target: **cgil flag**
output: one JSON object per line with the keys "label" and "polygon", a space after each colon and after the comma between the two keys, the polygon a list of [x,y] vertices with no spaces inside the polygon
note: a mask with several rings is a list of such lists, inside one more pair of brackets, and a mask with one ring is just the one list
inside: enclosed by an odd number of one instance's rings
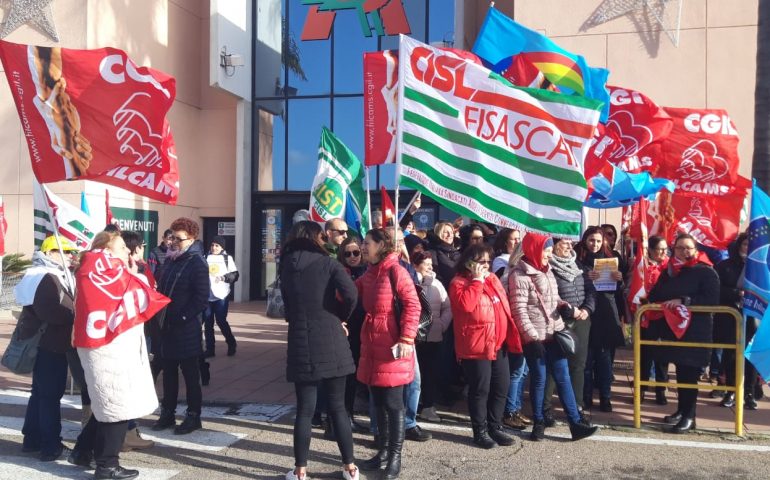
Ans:
{"label": "cgil flag", "polygon": [[605,86],[609,73],[606,69],[589,67],[584,57],[572,53],[562,48],[547,37],[523,26],[490,6],[473,48],[473,52],[490,64],[495,72],[501,72],[509,69],[514,60],[513,56],[521,54],[544,74],[547,79],[565,93],[574,93],[603,102],[601,120],[606,120],[609,114],[610,103],[609,95]]}
{"label": "cgil flag", "polygon": [[569,96],[548,91],[515,87],[499,76],[450,52],[443,51],[402,36],[400,42],[400,89],[399,120],[402,125],[399,141],[402,184],[427,194],[457,213],[505,227],[578,239],[580,232],[582,207],[587,191],[582,169],[584,159],[598,121],[601,102],[578,96]]}
{"label": "cgil flag", "polygon": [[365,176],[364,167],[358,158],[327,128],[323,126],[318,155],[318,169],[311,188],[310,205],[310,219],[317,222],[324,222],[333,218],[345,218],[346,202],[346,196],[349,191],[360,216],[362,225],[369,226],[369,206],[363,184]]}
{"label": "cgil flag", "polygon": [[34,181],[34,237],[35,247],[39,248],[45,238],[53,234],[54,228],[49,212],[53,214],[60,235],[66,238],[80,249],[88,248],[97,232],[102,230],[102,226],[78,208],[68,203],[53,193],[46,186]]}
{"label": "cgil flag", "polygon": [[0,56],[27,143],[35,176],[40,183],[48,183],[68,179],[88,179],[117,186],[137,194],[175,205],[178,194],[179,182],[174,141],[166,116],[175,99],[175,78],[152,68],[137,66],[124,51],[112,48],[84,50],[18,44],[0,41]]}

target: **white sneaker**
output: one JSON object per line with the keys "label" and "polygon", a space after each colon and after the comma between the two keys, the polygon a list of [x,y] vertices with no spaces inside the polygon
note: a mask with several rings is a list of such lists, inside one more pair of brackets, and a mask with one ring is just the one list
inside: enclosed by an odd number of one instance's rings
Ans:
{"label": "white sneaker", "polygon": [[343,469],[343,479],[346,480],[359,480],[359,470],[356,466],[356,468],[353,473],[354,474],[350,474],[348,470]]}
{"label": "white sneaker", "polygon": [[424,408],[419,415],[422,420],[435,423],[440,423],[441,419],[437,413],[435,407],[431,407],[429,408]]}
{"label": "white sneaker", "polygon": [[310,480],[310,477],[305,474],[305,475],[301,477],[297,476],[294,470],[295,469],[293,469],[286,473],[285,480]]}

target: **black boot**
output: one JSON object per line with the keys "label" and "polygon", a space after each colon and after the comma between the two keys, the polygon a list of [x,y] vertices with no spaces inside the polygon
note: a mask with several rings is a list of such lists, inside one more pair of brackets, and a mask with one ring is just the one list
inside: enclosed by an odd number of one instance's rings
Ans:
{"label": "black boot", "polygon": [[202,428],[200,413],[196,413],[188,411],[184,420],[181,424],[174,429],[174,435],[181,435],[188,434],[194,431]]}
{"label": "black boot", "polygon": [[139,475],[139,470],[127,469],[120,466],[115,467],[96,467],[94,478],[98,480],[116,479],[125,480],[134,478]]}
{"label": "black boot", "polygon": [[401,469],[401,462],[402,448],[405,437],[405,420],[404,409],[397,412],[390,412],[388,420],[390,432],[390,441],[388,449],[387,464],[385,468],[384,480],[394,480],[399,477]]}
{"label": "black boot", "polygon": [[493,448],[497,446],[497,442],[489,435],[488,428],[486,424],[483,425],[473,426],[473,442],[478,446],[485,449],[489,449]]}
{"label": "black boot", "polygon": [[581,439],[586,438],[594,434],[598,430],[598,426],[594,426],[589,423],[583,423],[582,421],[575,423],[570,423],[570,430],[573,442]]}
{"label": "black boot", "polygon": [[375,436],[375,441],[377,452],[371,459],[363,461],[360,465],[362,470],[370,471],[380,469],[387,460],[388,456],[388,450],[390,442],[388,416],[386,410],[381,407],[376,410],[377,423],[379,432],[379,434]]}
{"label": "black boot", "polygon": [[160,415],[157,421],[152,425],[151,429],[154,431],[158,431],[163,430],[167,428],[175,426],[175,415],[173,411],[167,409],[162,407]]}
{"label": "black boot", "polygon": [[509,435],[505,433],[501,425],[491,426],[491,424],[488,428],[488,434],[498,445],[503,446],[510,446],[514,444],[514,438]]}

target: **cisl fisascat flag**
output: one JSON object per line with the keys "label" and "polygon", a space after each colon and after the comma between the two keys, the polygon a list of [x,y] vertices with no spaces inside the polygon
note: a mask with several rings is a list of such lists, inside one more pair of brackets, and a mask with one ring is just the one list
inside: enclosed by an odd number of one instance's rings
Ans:
{"label": "cisl fisascat flag", "polygon": [[173,103],[175,95],[175,79],[160,71],[135,65],[123,51],[111,48],[79,50],[16,44],[0,40],[0,57],[21,122],[22,132],[27,142],[34,173],[40,184],[62,180],[88,179],[110,184],[159,201],[175,204],[179,186],[175,146],[166,115]]}
{"label": "cisl fisascat flag", "polygon": [[583,97],[569,96],[548,91],[515,87],[486,68],[463,59],[450,52],[441,51],[402,35],[400,46],[401,103],[399,103],[401,180],[403,185],[418,189],[458,213],[505,227],[578,239],[580,234],[581,211],[587,192],[583,169],[583,162],[599,119],[602,102]]}

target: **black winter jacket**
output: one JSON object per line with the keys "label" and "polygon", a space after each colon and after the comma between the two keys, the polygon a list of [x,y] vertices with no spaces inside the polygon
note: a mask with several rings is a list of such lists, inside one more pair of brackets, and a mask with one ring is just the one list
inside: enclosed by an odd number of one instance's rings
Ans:
{"label": "black winter jacket", "polygon": [[[736,308],[741,311],[743,302],[742,289],[737,287],[745,266],[745,260],[739,255],[737,250],[739,246],[734,243],[730,245],[729,251],[730,257],[716,265],[715,270],[720,278],[720,305]],[[716,314],[714,317],[714,324],[713,329],[714,337],[714,341],[720,343],[735,343],[736,339],[735,323],[735,319],[732,315],[726,314]]]}
{"label": "black winter jacket", "polygon": [[168,305],[161,335],[162,357],[172,359],[184,359],[198,356],[203,353],[202,342],[202,325],[203,313],[208,305],[210,287],[207,261],[202,257],[203,251],[200,242],[195,242],[186,252],[174,259],[166,258],[158,284],[158,291],[172,299]]}
{"label": "black winter jacket", "polygon": [[56,353],[65,353],[71,349],[72,335],[74,320],[74,300],[70,292],[62,286],[60,281],[53,274],[45,274],[41,280],[35,292],[33,304],[23,307],[18,323],[20,327],[19,334],[22,339],[32,338],[39,329],[43,323],[47,323],[46,331],[42,336],[38,345],[40,349]]}
{"label": "black winter jacket", "polygon": [[459,250],[453,246],[448,245],[438,239],[431,251],[431,252],[436,279],[440,281],[448,292],[449,286],[456,273],[456,264],[461,254]]}
{"label": "black winter jacket", "polygon": [[[591,316],[591,327],[589,341],[590,346],[596,348],[613,348],[625,345],[625,339],[616,302],[616,291],[604,292],[595,292],[595,308]],[[594,263],[594,258],[604,258],[604,254],[600,254],[593,256],[589,255],[584,259],[583,263],[587,269],[592,270]],[[618,282],[617,289],[622,290],[623,286],[622,282]]]}
{"label": "black winter jacket", "polygon": [[[674,299],[682,299],[686,305],[717,305],[719,298],[719,278],[714,269],[702,262],[692,267],[684,267],[676,277],[672,277],[670,272],[671,267],[662,273],[660,278],[648,296],[650,302],[658,303]],[[677,339],[665,320],[659,320],[661,328],[661,339],[673,341],[692,342],[712,342],[712,314],[704,313],[693,313],[690,325],[681,339]],[[687,366],[700,367],[708,365],[710,358],[710,348],[656,347],[652,354],[655,359],[662,362],[669,362]]]}
{"label": "black winter jacket", "polygon": [[[297,239],[287,243],[281,256],[280,268],[281,290],[285,306],[288,325],[288,336],[286,377],[288,382],[312,382],[324,379],[345,376],[356,372],[350,347],[341,323],[347,320],[355,308],[358,296],[356,287],[348,273],[340,263],[326,254],[323,248],[306,239]],[[338,294],[343,305],[339,305]]]}
{"label": "black winter jacket", "polygon": [[[592,315],[596,307],[596,291],[592,282],[587,275],[587,269],[578,264],[583,271],[583,275],[579,275],[570,281],[560,275],[556,269],[552,269],[557,283],[559,296],[564,301],[568,303],[571,307],[587,310]],[[569,315],[562,315],[563,320],[569,324],[575,321],[570,310]],[[565,308],[565,314],[567,313]]]}

